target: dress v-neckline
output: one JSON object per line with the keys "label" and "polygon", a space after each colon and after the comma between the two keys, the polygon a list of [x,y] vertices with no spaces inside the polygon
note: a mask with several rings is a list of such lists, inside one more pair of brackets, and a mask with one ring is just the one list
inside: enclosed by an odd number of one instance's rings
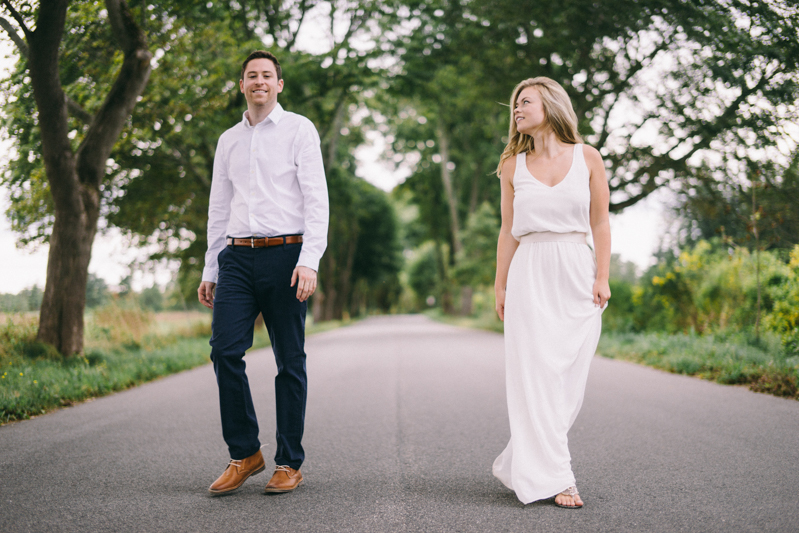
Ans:
{"label": "dress v-neckline", "polygon": [[575,166],[575,161],[578,144],[575,144],[573,149],[572,160],[569,169],[562,179],[555,184],[551,186],[544,183],[534,176],[527,165],[526,160],[526,152],[524,152],[524,167],[530,177],[537,183],[549,189],[553,189],[557,187],[563,183],[568,178]]}

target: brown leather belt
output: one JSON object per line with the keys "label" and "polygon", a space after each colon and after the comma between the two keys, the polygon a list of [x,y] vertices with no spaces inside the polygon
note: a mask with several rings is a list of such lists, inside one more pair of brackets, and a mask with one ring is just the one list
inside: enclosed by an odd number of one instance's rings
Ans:
{"label": "brown leather belt", "polygon": [[302,235],[290,235],[292,236],[278,237],[263,237],[237,238],[227,237],[227,246],[245,246],[253,248],[267,247],[288,244],[302,243],[303,239]]}

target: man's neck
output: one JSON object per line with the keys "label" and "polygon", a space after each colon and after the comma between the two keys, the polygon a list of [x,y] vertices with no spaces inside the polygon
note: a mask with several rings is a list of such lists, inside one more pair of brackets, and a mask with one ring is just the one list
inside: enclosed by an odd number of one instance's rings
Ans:
{"label": "man's neck", "polygon": [[274,110],[277,104],[277,100],[270,105],[260,106],[248,106],[248,119],[251,126],[255,126],[257,124],[261,122],[268,117],[270,113]]}

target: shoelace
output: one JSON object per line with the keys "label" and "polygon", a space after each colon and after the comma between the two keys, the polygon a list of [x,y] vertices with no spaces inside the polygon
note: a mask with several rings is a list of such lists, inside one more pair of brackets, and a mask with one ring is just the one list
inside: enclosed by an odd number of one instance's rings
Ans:
{"label": "shoelace", "polygon": [[242,460],[235,460],[231,459],[228,466],[235,466],[236,468],[240,468],[242,463]]}
{"label": "shoelace", "polygon": [[277,465],[275,468],[275,472],[280,471],[286,472],[287,474],[291,474],[291,468],[285,465]]}

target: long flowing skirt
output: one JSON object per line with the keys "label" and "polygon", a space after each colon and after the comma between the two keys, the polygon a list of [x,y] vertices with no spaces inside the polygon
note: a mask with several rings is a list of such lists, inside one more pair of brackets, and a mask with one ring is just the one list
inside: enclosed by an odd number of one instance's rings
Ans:
{"label": "long flowing skirt", "polygon": [[551,497],[575,484],[568,447],[567,434],[581,407],[590,364],[600,338],[602,310],[594,305],[592,292],[596,274],[596,264],[592,251],[587,245],[568,242],[523,243],[516,250],[509,270],[505,308],[506,385],[511,435],[510,442],[493,464],[493,472],[524,504]]}

